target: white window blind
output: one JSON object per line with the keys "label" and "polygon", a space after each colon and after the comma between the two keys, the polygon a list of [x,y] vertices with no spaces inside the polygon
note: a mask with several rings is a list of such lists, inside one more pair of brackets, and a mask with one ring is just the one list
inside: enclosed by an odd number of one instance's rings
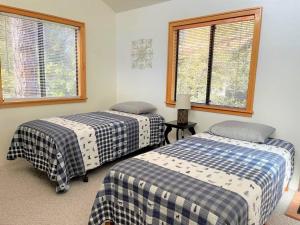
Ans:
{"label": "white window blind", "polygon": [[0,13],[0,52],[1,68],[2,96],[5,101],[9,101],[46,98],[65,98],[78,96],[78,55],[77,38],[78,28],[67,25],[40,20],[7,13]]}
{"label": "white window blind", "polygon": [[249,76],[251,60],[252,46],[254,27],[254,20],[244,21],[218,25],[216,26],[215,35],[213,61],[212,65],[210,104],[217,105],[241,108],[246,108]]}
{"label": "white window blind", "polygon": [[177,71],[177,94],[192,94],[191,99],[192,102],[205,103],[206,97],[207,74],[208,70],[209,51],[210,43],[210,27],[199,27],[201,28],[196,28],[181,30],[179,32],[178,54]]}
{"label": "white window blind", "polygon": [[246,108],[249,76],[251,61],[252,46],[254,29],[254,19],[208,26],[203,26],[195,28],[183,29],[178,31],[178,36],[176,78],[176,90],[175,95],[185,93],[191,94],[191,101],[199,104],[214,105],[238,108]]}

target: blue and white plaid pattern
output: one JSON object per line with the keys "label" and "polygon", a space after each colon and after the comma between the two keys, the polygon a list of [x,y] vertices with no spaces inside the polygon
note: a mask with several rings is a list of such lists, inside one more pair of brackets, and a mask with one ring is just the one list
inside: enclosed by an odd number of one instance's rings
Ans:
{"label": "blue and white plaid pattern", "polygon": [[[164,133],[165,127],[164,123],[162,123],[161,117],[154,117],[150,115],[152,114],[146,114],[142,116],[147,116],[149,118],[150,122],[150,143],[160,143],[162,139],[163,141],[164,139]],[[160,135],[157,134],[159,133]]]}
{"label": "blue and white plaid pattern", "polygon": [[[192,137],[184,141],[177,142],[173,148],[168,148],[163,153],[193,162],[194,162],[233,174],[246,179],[251,180],[258,184],[262,189],[262,197],[261,220],[266,222],[266,219],[274,209],[280,199],[283,188],[283,182],[280,182],[280,178],[285,177],[285,162],[280,155],[275,154],[263,151],[258,151],[254,149],[249,149],[239,146],[235,146],[228,144],[222,143],[200,138],[200,143],[198,138]],[[194,152],[200,148],[203,149],[200,155],[195,156]],[[273,168],[276,172],[271,173]],[[278,184],[280,185],[274,185],[274,181]]]}
{"label": "blue and white plaid pattern", "polygon": [[[81,153],[76,134],[71,130],[56,124],[41,120],[35,120],[30,122],[22,124],[16,131],[12,140],[10,148],[7,155],[7,159],[13,160],[19,157],[24,158],[33,164],[34,167],[47,173],[50,180],[57,182],[57,191],[65,191],[69,189],[69,181],[74,177],[81,176],[86,173]],[[94,112],[61,117],[62,118],[82,123],[91,126],[95,131],[96,139],[98,147],[100,165],[114,160],[137,150],[139,145],[139,130],[137,120],[130,117],[116,115],[105,112]],[[155,128],[162,128],[150,131],[153,137],[150,141],[150,146],[160,144],[163,140],[163,135],[164,119],[160,116],[156,114],[146,114],[150,121],[150,129]]]}
{"label": "blue and white plaid pattern", "polygon": [[[89,222],[90,225],[99,224],[107,220],[113,221],[117,224],[203,224],[207,225],[222,224],[229,224],[248,225],[248,207],[252,207],[237,193],[225,190],[217,185],[210,184],[136,158],[132,158],[117,164],[112,168],[104,180],[104,189],[97,194],[92,210]],[[243,179],[251,180],[261,187],[262,193],[260,224],[264,224],[278,202],[282,194],[285,171],[285,159],[278,154],[219,142],[196,137],[191,137],[153,151],[166,155],[182,159],[208,167],[223,171],[229,174],[233,174]],[[280,147],[285,149],[290,153],[292,165],[294,158],[294,148],[292,144],[276,139],[269,139],[266,144]],[[176,201],[179,197],[183,201]],[[151,189],[155,190],[154,195]]]}

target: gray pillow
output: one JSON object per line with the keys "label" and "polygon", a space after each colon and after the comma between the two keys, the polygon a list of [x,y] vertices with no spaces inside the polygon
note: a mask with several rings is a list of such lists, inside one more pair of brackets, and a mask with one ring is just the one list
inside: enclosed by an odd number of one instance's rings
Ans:
{"label": "gray pillow", "polygon": [[135,114],[142,114],[154,112],[156,109],[156,107],[149,103],[140,101],[128,101],[130,102],[125,102],[116,104],[111,107],[111,110],[123,112]]}
{"label": "gray pillow", "polygon": [[209,132],[215,135],[221,136],[234,139],[258,143],[265,143],[266,139],[270,137],[275,131],[275,128],[262,124],[255,123],[251,123],[236,121],[223,121],[225,122],[218,123],[210,127]]}

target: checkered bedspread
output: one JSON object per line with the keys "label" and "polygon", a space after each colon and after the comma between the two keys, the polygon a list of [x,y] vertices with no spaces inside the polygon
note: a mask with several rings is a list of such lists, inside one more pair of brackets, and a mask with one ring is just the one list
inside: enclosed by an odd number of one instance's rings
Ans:
{"label": "checkered bedspread", "polygon": [[111,111],[105,112],[96,112],[88,113],[30,121],[19,126],[14,135],[6,159],[13,160],[19,157],[24,158],[33,164],[34,167],[42,171],[46,172],[50,180],[57,182],[57,191],[65,191],[69,189],[69,182],[71,178],[84,175],[88,169],[89,170],[133,152],[143,147],[157,145],[163,141],[164,119],[160,116],[156,114],[150,114],[136,115]]}
{"label": "checkered bedspread", "polygon": [[92,209],[89,221],[90,225],[99,225],[106,221],[112,221],[116,224],[129,225],[139,225],[143,224],[164,225],[170,224],[179,225],[195,224],[206,225],[263,225],[266,221],[278,203],[286,186],[290,180],[294,167],[294,146],[286,141],[275,139],[270,139],[264,144],[257,144],[220,137],[205,133],[201,133],[177,142],[121,162],[112,167],[104,179],[102,188],[97,194]]}

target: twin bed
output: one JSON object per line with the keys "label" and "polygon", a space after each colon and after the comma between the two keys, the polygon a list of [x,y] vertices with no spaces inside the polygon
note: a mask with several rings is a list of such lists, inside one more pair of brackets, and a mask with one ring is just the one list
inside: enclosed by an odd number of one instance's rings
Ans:
{"label": "twin bed", "polygon": [[[89,220],[90,225],[100,225],[107,222],[130,225],[152,224],[165,225],[171,224],[230,225],[263,225],[275,208],[290,180],[294,169],[294,148],[292,144],[283,140],[268,138],[262,143],[257,143],[219,136],[208,133],[199,133],[170,145],[164,146],[118,163],[109,170],[98,193],[94,202]],[[69,182],[73,177],[85,175],[87,171],[148,146],[157,146],[163,142],[164,118],[154,113],[136,114],[114,111],[106,111],[80,114],[33,121],[20,125],[14,135],[7,157],[12,160],[21,157],[32,163],[34,167],[47,173],[49,179],[57,183],[57,191],[65,191],[69,189]]]}
{"label": "twin bed", "polygon": [[112,167],[105,178],[102,186],[96,197],[89,220],[90,225],[99,224],[110,221],[116,224],[154,224],[165,225],[169,224],[232,225],[263,225],[267,220],[279,201],[286,186],[287,186],[293,172],[294,148],[292,144],[278,139],[269,139],[263,144],[258,144],[226,138],[205,133],[201,133],[172,144],[135,157],[119,163]]}
{"label": "twin bed", "polygon": [[30,162],[36,168],[47,173],[49,179],[57,183],[56,192],[68,191],[70,181],[73,177],[84,176],[90,170],[117,159],[143,148],[150,146],[156,146],[162,143],[163,139],[164,123],[164,119],[160,115],[152,113],[148,113],[140,115],[115,111],[108,111],[104,112],[96,112],[88,113],[30,121],[19,126],[14,135],[6,159],[13,160],[19,157],[24,158]]}

